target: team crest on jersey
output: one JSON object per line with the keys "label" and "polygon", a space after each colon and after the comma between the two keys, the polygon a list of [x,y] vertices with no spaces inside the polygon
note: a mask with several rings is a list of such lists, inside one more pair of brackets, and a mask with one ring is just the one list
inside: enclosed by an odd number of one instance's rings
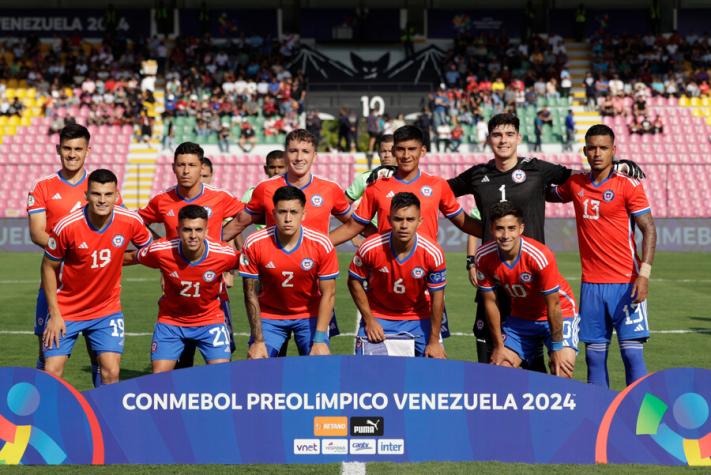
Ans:
{"label": "team crest on jersey", "polygon": [[210,270],[207,270],[203,275],[203,280],[206,282],[212,282],[216,277],[216,273]]}
{"label": "team crest on jersey", "polygon": [[311,202],[313,206],[318,207],[322,206],[323,202],[323,199],[321,195],[316,194],[311,197]]}
{"label": "team crest on jersey", "polygon": [[516,183],[522,183],[526,181],[526,175],[525,171],[518,169],[520,170],[515,170],[512,174],[512,180]]}
{"label": "team crest on jersey", "polygon": [[415,267],[411,272],[412,277],[416,279],[420,279],[420,278],[424,277],[425,273],[424,269],[423,269],[420,267]]}
{"label": "team crest on jersey", "polygon": [[212,208],[207,206],[203,206],[203,207],[206,211],[209,219],[210,216],[211,218],[212,212]]}
{"label": "team crest on jersey", "polygon": [[420,191],[422,195],[426,197],[430,197],[431,196],[433,191],[431,187],[429,186],[423,186]]}
{"label": "team crest on jersey", "polygon": [[520,277],[521,282],[526,283],[528,283],[532,281],[533,280],[533,276],[529,273],[525,272],[521,274]]}
{"label": "team crest on jersey", "polygon": [[603,199],[605,202],[609,202],[613,200],[615,196],[614,192],[611,190],[606,190],[603,194]]}
{"label": "team crest on jersey", "polygon": [[240,256],[240,261],[241,265],[246,266],[250,265],[249,264],[249,260],[247,256],[243,253]]}
{"label": "team crest on jersey", "polygon": [[28,196],[28,200],[27,202],[29,208],[35,204],[35,199],[33,195],[31,194],[29,194]]}
{"label": "team crest on jersey", "polygon": [[301,262],[300,266],[301,266],[302,269],[306,271],[310,270],[313,266],[314,265],[314,261],[312,259],[308,258],[304,258]]}
{"label": "team crest on jersey", "polygon": [[485,279],[485,275],[480,271],[477,271],[476,276],[477,276],[477,280],[483,280]]}
{"label": "team crest on jersey", "polygon": [[48,240],[48,244],[47,245],[51,250],[55,250],[57,246],[56,240],[55,239],[50,237]]}
{"label": "team crest on jersey", "polygon": [[356,266],[361,267],[362,265],[362,261],[359,256],[355,255],[353,259],[353,262]]}
{"label": "team crest on jersey", "polygon": [[125,240],[124,236],[120,234],[116,234],[112,239],[112,244],[117,248],[122,246]]}

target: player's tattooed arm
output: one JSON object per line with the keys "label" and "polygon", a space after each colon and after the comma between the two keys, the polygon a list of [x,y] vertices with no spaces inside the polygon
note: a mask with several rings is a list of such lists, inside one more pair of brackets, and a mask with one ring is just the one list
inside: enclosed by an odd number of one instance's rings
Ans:
{"label": "player's tattooed arm", "polygon": [[363,319],[365,326],[366,335],[369,341],[374,343],[381,342],[385,339],[385,335],[382,326],[374,319],[367,299],[367,295],[361,281],[349,276],[348,281],[348,287],[355,304],[359,311]]}
{"label": "player's tattooed arm", "polygon": [[351,239],[362,232],[366,227],[365,225],[358,222],[351,217],[348,221],[337,228],[330,233],[329,237],[334,246],[337,246]]}
{"label": "player's tattooed arm", "polygon": [[44,249],[47,245],[49,237],[48,233],[46,231],[46,212],[37,212],[29,215],[29,227],[30,237],[33,243]]}
{"label": "player's tattooed arm", "polygon": [[439,359],[446,359],[447,357],[445,350],[440,340],[441,325],[444,307],[444,290],[431,292],[431,300],[432,310],[430,336],[424,352],[424,356]]}
{"label": "player's tattooed arm", "polygon": [[[321,295],[319,302],[316,331],[328,334],[329,329],[329,323],[332,317],[335,303],[336,283],[335,279],[319,280],[319,288]],[[330,355],[329,344],[322,342],[313,342],[310,355]]]}
{"label": "player's tattooed arm", "polygon": [[639,303],[645,300],[648,294],[649,273],[654,260],[657,236],[655,223],[651,213],[646,213],[635,217],[635,223],[642,232],[642,266],[644,267],[635,281],[632,291],[632,297],[635,303]]}
{"label": "player's tattooed arm", "polygon": [[243,278],[243,287],[244,299],[248,321],[250,326],[251,336],[253,341],[248,350],[248,359],[268,358],[268,354],[262,333],[262,329],[257,289],[259,280],[250,278]]}
{"label": "player's tattooed arm", "polygon": [[249,214],[246,210],[241,210],[237,216],[226,224],[222,229],[223,239],[226,242],[232,241],[237,236],[246,228],[251,224],[257,220],[258,216]]}
{"label": "player's tattooed arm", "polygon": [[42,287],[44,290],[47,301],[49,314],[49,319],[46,325],[43,336],[43,342],[46,348],[51,348],[54,344],[59,349],[59,340],[66,334],[66,326],[59,309],[57,298],[57,276],[61,265],[61,261],[55,261],[45,256],[42,262],[41,271]]}
{"label": "player's tattooed arm", "polygon": [[465,213],[461,212],[449,220],[462,231],[467,234],[481,238],[483,234],[483,229],[481,220],[473,218]]}
{"label": "player's tattooed arm", "polygon": [[[562,313],[560,305],[560,297],[559,292],[555,292],[545,295],[545,299],[547,308],[548,322],[552,341],[554,345],[562,345],[563,339],[563,326]],[[572,378],[575,361],[575,351],[572,352],[572,359],[569,349],[564,348],[560,348],[550,352],[550,369],[552,374],[563,377]]]}

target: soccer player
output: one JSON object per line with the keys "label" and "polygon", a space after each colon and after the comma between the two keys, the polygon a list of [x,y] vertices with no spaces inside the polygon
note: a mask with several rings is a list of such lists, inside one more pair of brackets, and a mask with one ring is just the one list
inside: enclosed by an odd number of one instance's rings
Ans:
{"label": "soccer player", "polygon": [[[283,150],[273,150],[266,155],[265,162],[263,169],[268,179],[279,175],[284,175],[287,171],[287,166]],[[246,204],[250,202],[253,192],[256,187],[256,185],[249,188],[242,197],[242,202]],[[262,229],[266,226],[257,224],[255,227],[258,231]]]}
{"label": "soccer player", "polygon": [[[189,203],[204,206],[208,214],[208,238],[220,242],[222,235],[223,221],[238,214],[244,207],[241,201],[227,191],[201,182],[201,177],[203,170],[204,151],[199,145],[191,142],[184,142],[177,147],[174,153],[173,171],[176,177],[177,185],[155,195],[144,208],[138,211],[146,224],[163,223],[165,228],[165,239],[170,240],[178,238],[178,215],[181,208]],[[223,310],[225,314],[225,322],[232,335],[231,316],[227,291],[224,290],[221,297]],[[194,349],[188,343],[185,356],[181,358],[177,366],[180,368],[193,366]]]}
{"label": "soccer player", "polygon": [[[581,301],[581,340],[586,343],[586,359],[588,367],[588,382],[608,387],[607,357],[612,331],[616,331],[628,385],[647,373],[643,352],[643,344],[649,337],[646,299],[656,243],[656,230],[649,203],[642,184],[638,181],[614,171],[613,157],[615,153],[614,132],[608,126],[600,124],[592,127],[586,132],[584,152],[591,167],[591,174],[572,176],[554,191],[563,202],[572,201],[574,205],[582,270]],[[635,225],[642,231],[642,258],[638,257],[635,240]]]}
{"label": "soccer player", "polygon": [[[248,358],[275,357],[293,331],[299,354],[329,355],[329,321],[333,313],[338,265],[335,249],[327,236],[302,225],[307,201],[303,191],[293,186],[283,186],[274,191],[272,219],[276,224],[254,233],[247,238],[242,254],[239,270],[244,280],[244,298],[251,331]],[[257,294],[257,282],[261,282],[261,291]]]}
{"label": "soccer player", "polygon": [[163,296],[159,299],[158,321],[155,326],[151,351],[152,368],[154,373],[169,371],[174,368],[187,343],[197,346],[207,364],[228,363],[231,355],[230,345],[231,339],[226,326],[220,298],[221,290],[221,274],[237,267],[239,253],[231,247],[207,238],[208,214],[204,207],[197,205],[187,205],[180,209],[178,216],[179,224],[178,239],[157,241],[135,254],[133,262],[160,269],[163,280]]}
{"label": "soccer player", "polygon": [[[577,350],[578,323],[572,290],[560,274],[552,251],[537,240],[523,236],[524,227],[524,213],[508,201],[495,204],[488,212],[494,240],[483,244],[476,253],[477,278],[482,300],[493,341],[491,364],[518,367],[525,361],[531,362],[540,357],[541,342],[549,349],[551,374],[572,378]],[[505,290],[511,299],[510,313],[502,325],[500,308],[497,304],[497,295],[494,291],[497,286]]]}
{"label": "soccer player", "polygon": [[139,215],[115,205],[117,197],[117,178],[110,170],[97,169],[88,176],[87,205],[71,213],[57,223],[49,235],[42,266],[42,283],[48,303],[49,315],[43,335],[45,370],[61,378],[67,360],[79,334],[83,332],[98,360],[103,384],[116,383],[119,378],[120,360],[124,345],[124,321],[120,300],[122,258],[130,241],[139,248],[151,243],[151,236]]}
{"label": "soccer player", "polygon": [[[87,180],[87,172],[84,166],[86,158],[90,151],[90,132],[84,127],[77,124],[69,124],[60,131],[57,150],[62,168],[57,172],[37,180],[29,193],[27,207],[31,240],[43,249],[47,246],[49,234],[58,221],[86,204]],[[42,338],[48,310],[44,291],[40,287],[37,299],[34,332],[38,339],[38,350],[37,369],[44,369],[43,343]],[[89,350],[89,342],[85,341],[91,362],[93,384],[97,388],[101,383],[101,377],[95,355]]]}
{"label": "soccer player", "polygon": [[[377,151],[381,167],[396,167],[397,163],[393,155],[394,138],[392,134],[381,135],[379,139]],[[346,197],[351,204],[360,199],[364,193],[368,184],[368,179],[373,172],[370,168],[368,171],[358,174],[354,180],[345,192]]]}
{"label": "soccer player", "polygon": [[446,266],[444,253],[439,244],[416,232],[423,221],[420,212],[421,202],[415,194],[408,192],[399,192],[392,198],[389,213],[390,231],[370,236],[359,248],[350,265],[348,284],[352,297],[362,316],[356,343],[357,352],[363,352],[364,339],[372,343],[382,342],[389,336],[404,334],[412,335],[414,342],[414,355],[438,358],[447,358],[439,335],[444,305],[444,289],[446,285]]}

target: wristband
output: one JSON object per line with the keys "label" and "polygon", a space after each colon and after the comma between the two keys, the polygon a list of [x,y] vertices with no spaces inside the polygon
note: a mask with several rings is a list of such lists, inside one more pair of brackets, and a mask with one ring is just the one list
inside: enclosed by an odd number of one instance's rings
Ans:
{"label": "wristband", "polygon": [[649,264],[645,262],[643,262],[640,267],[639,274],[640,277],[644,277],[648,279],[650,278],[652,266]]}
{"label": "wristband", "polygon": [[552,352],[556,352],[562,350],[564,347],[563,341],[553,341],[551,344],[551,350]]}
{"label": "wristband", "polygon": [[328,333],[324,331],[320,331],[316,330],[314,334],[312,341],[313,344],[320,343],[328,343]]}
{"label": "wristband", "polygon": [[471,267],[475,266],[475,256],[471,255],[468,255],[466,258],[466,269],[469,270],[470,270]]}

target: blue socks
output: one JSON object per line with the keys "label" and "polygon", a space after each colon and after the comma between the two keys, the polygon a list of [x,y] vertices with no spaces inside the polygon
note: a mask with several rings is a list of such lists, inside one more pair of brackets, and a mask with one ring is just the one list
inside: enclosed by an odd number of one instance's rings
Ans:
{"label": "blue socks", "polygon": [[93,384],[95,388],[102,386],[102,380],[101,375],[100,366],[97,362],[97,364],[92,363],[91,367]]}
{"label": "blue socks", "polygon": [[643,343],[638,340],[625,340],[619,342],[620,351],[625,368],[626,380],[626,384],[629,385],[641,377],[647,374],[646,366],[643,353]]}
{"label": "blue socks", "polygon": [[609,387],[609,377],[607,369],[607,364],[608,348],[609,344],[605,343],[591,343],[586,345],[586,361],[588,369],[588,374],[587,383],[594,384],[605,387]]}
{"label": "blue socks", "polygon": [[45,368],[45,362],[44,357],[41,353],[38,357],[36,361],[36,369],[40,370],[44,370]]}

